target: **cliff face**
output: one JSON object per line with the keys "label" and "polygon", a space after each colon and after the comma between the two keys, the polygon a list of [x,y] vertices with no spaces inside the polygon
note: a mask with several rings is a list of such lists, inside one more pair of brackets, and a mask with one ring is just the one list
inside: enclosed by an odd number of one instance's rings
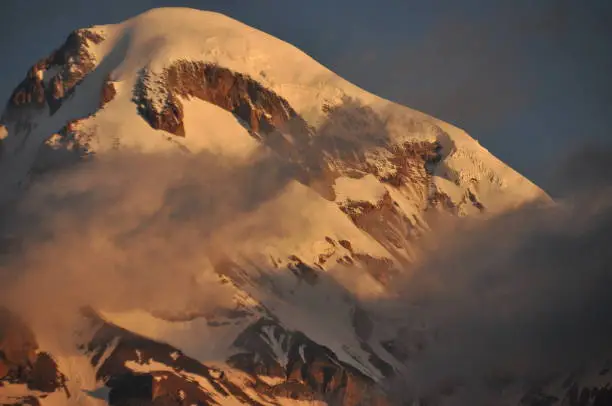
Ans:
{"label": "cliff face", "polygon": [[[232,342],[237,354],[228,358],[226,365],[208,365],[186,355],[178,348],[137,335],[104,320],[93,311],[88,310],[83,313],[95,333],[80,348],[81,353],[88,359],[97,379],[106,385],[108,392],[104,397],[110,406],[175,406],[231,404],[266,405],[289,405],[293,402],[309,402],[339,406],[393,406],[398,399],[388,397],[376,382],[353,367],[340,361],[330,349],[316,343],[301,333],[289,331],[272,319],[262,318],[250,325]],[[60,371],[53,355],[38,350],[35,336],[24,322],[5,308],[0,313],[0,403],[27,405],[44,405],[44,398],[50,394],[60,394],[67,403],[75,396],[67,388],[68,378]],[[535,387],[522,397],[521,404],[528,406],[604,406],[610,404],[612,392],[608,385],[584,385],[568,377],[561,393],[549,394]],[[2,391],[23,384],[32,394],[4,396]],[[600,378],[610,373],[606,368],[600,372]]]}
{"label": "cliff face", "polygon": [[83,79],[96,67],[97,61],[95,56],[89,49],[89,44],[99,44],[105,39],[101,35],[86,29],[80,29],[71,33],[63,45],[47,57],[42,59],[30,68],[24,80],[19,84],[10,97],[5,113],[8,117],[27,107],[41,108],[48,106],[50,114],[54,114],[61,106],[64,100],[69,97],[76,85]]}
{"label": "cliff face", "polygon": [[45,393],[51,393],[61,390],[65,390],[65,378],[61,373],[52,355],[38,350],[38,345],[34,334],[26,324],[13,313],[4,308],[0,308],[0,401],[2,387],[8,385],[24,385],[30,390]]}
{"label": "cliff face", "polygon": [[[349,365],[343,363],[328,349],[315,343],[299,332],[290,332],[271,320],[262,319],[249,327],[239,336],[234,344],[241,352],[228,359],[228,364],[252,376],[254,380],[254,388],[260,393],[265,393],[273,396],[303,401],[322,401],[328,404],[352,406],[369,404],[374,405],[389,405],[385,395],[371,379]],[[279,352],[269,345],[270,339],[283,348]]]}
{"label": "cliff face", "polygon": [[248,76],[214,64],[182,60],[172,64],[159,74],[143,69],[134,90],[134,101],[138,106],[139,113],[146,119],[153,128],[163,130],[179,136],[185,136],[183,120],[183,106],[181,100],[194,97],[213,104],[232,113],[246,125],[254,134],[265,135],[277,130],[289,132],[303,136],[308,134],[309,129],[306,123],[289,104],[286,100]]}
{"label": "cliff face", "polygon": [[[294,401],[320,401],[326,404],[347,406],[368,405],[389,405],[384,394],[372,380],[352,367],[341,362],[330,350],[315,343],[299,332],[288,332],[274,321],[261,319],[246,329],[238,336],[233,345],[238,353],[227,360],[228,368],[210,367],[187,356],[178,349],[134,334],[104,321],[92,312],[87,315],[98,328],[92,340],[83,347],[83,351],[90,356],[92,365],[97,371],[97,378],[105,382],[110,389],[108,397],[110,405],[162,405],[220,404],[233,401],[251,405],[264,405]],[[268,344],[271,339],[283,346],[280,353]]]}

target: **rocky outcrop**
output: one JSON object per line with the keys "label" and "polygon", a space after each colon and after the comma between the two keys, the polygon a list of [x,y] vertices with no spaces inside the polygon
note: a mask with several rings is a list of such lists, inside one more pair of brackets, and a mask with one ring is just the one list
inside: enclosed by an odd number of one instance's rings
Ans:
{"label": "rocky outcrop", "polygon": [[292,273],[300,280],[304,281],[309,284],[313,285],[317,283],[319,276],[317,270],[304,263],[298,256],[292,256],[288,258],[290,261],[287,266]]}
{"label": "rocky outcrop", "polygon": [[354,251],[350,242],[346,240],[340,240],[339,243],[344,249],[348,250],[350,254],[337,259],[337,262],[341,264],[348,265],[361,264],[368,272],[375,279],[383,285],[387,285],[392,281],[394,276],[397,275],[398,271],[395,267],[393,261],[387,258],[383,258],[375,257],[369,254],[356,252]]}
{"label": "rocky outcrop", "polygon": [[[185,355],[177,348],[138,335],[106,322],[91,310],[85,310],[85,315],[97,330],[92,340],[81,349],[91,357],[91,363],[97,370],[97,379],[105,382],[110,389],[108,402],[112,406],[142,406],[207,404],[215,404],[213,393],[229,399],[237,400],[245,404],[254,405],[260,404],[227,378],[223,372],[209,367]],[[206,382],[207,390],[198,380]]]}
{"label": "rocky outcrop", "polygon": [[389,404],[385,396],[372,380],[354,368],[338,360],[332,351],[310,340],[303,333],[287,331],[273,320],[261,319],[243,332],[233,344],[242,352],[231,357],[228,361],[230,365],[247,373],[253,377],[255,391],[277,397],[305,401],[321,401],[331,405],[351,406],[364,405],[381,406]]}
{"label": "rocky outcrop", "polygon": [[452,213],[457,213],[457,206],[447,194],[434,190],[428,197],[428,205],[425,210],[438,209]]}
{"label": "rocky outcrop", "polygon": [[[536,387],[526,393],[521,400],[522,404],[526,406],[605,406],[612,405],[612,385],[608,379],[599,380],[607,383],[600,385],[586,385],[568,378],[562,385],[562,390],[552,394],[548,393],[549,391]],[[609,374],[607,369],[599,373],[600,378]]]}
{"label": "rocky outcrop", "polygon": [[57,132],[51,135],[41,146],[38,151],[30,172],[31,175],[36,176],[52,172],[52,171],[64,168],[81,161],[91,155],[90,145],[91,139],[91,135],[86,132],[82,131],[80,127],[82,120],[73,120],[69,122]]}
{"label": "rocky outcrop", "polygon": [[112,82],[108,75],[104,82],[101,93],[99,109],[103,108],[106,104],[113,100],[117,92],[113,80]]}
{"label": "rocky outcrop", "polygon": [[[90,341],[81,349],[91,357],[92,364],[97,370],[97,378],[111,388],[108,396],[109,406],[176,406],[224,404],[223,401],[259,406],[295,400],[339,406],[389,406],[397,404],[384,393],[377,383],[353,367],[339,360],[331,350],[314,342],[302,333],[288,330],[272,318],[262,318],[245,329],[233,343],[237,353],[229,357],[223,370],[209,367],[185,355],[177,348],[135,334],[106,322],[90,310],[85,313],[98,330]],[[609,404],[612,394],[610,386],[586,387],[575,384],[567,385],[562,395],[552,396],[535,390],[521,398],[521,404],[528,406],[603,406]],[[361,308],[355,308],[353,316],[353,326],[358,337],[364,341],[371,337],[373,322]],[[403,347],[404,342],[385,342],[381,344],[401,360],[422,349],[422,342],[414,337],[413,349]],[[234,370],[248,377],[237,382]],[[351,249],[350,243],[343,240],[337,243]],[[451,390],[440,394],[452,396]],[[378,359],[370,359],[375,363],[384,363]],[[381,372],[390,367],[382,365]]]}
{"label": "rocky outcrop", "polygon": [[409,218],[399,209],[398,205],[391,197],[389,193],[385,193],[379,202],[375,203],[363,201],[352,201],[340,202],[339,206],[351,219],[355,225],[369,234],[391,252],[410,249],[408,243],[411,242],[418,236],[419,232],[415,224],[415,220]]}
{"label": "rocky outcrop", "polygon": [[178,136],[185,136],[183,121],[183,106],[181,101],[194,97],[218,106],[232,113],[244,123],[251,132],[259,136],[264,136],[277,130],[290,132],[295,136],[299,134],[307,135],[310,130],[305,122],[289,104],[286,100],[248,76],[214,64],[184,60],[175,62],[159,74],[145,69],[141,72],[140,79],[134,90],[134,101],[137,105],[139,112],[153,128],[163,130]]}
{"label": "rocky outcrop", "polygon": [[111,406],[156,406],[160,405],[169,406],[212,405],[218,404],[210,396],[202,392],[197,384],[184,379],[172,373],[166,372],[136,373],[127,373],[113,376],[107,381],[106,385],[111,388],[108,399]]}
{"label": "rocky outcrop", "polygon": [[[29,174],[36,176],[69,166],[83,160],[93,154],[91,144],[94,135],[82,129],[82,124],[88,117],[71,120],[58,131],[52,134],[41,146],[38,151]],[[99,108],[102,108],[114,98],[116,94],[115,83],[108,78],[104,82],[100,96],[100,104]]]}
{"label": "rocky outcrop", "polygon": [[[323,106],[328,117],[319,130],[313,148],[323,154],[323,161],[338,175],[359,178],[367,174],[374,174],[381,182],[397,188],[406,187],[411,188],[412,198],[420,200],[426,206],[429,199],[436,191],[431,182],[434,171],[444,157],[442,146],[436,139],[429,141],[409,141],[399,142],[389,134],[388,124],[371,108],[347,97],[341,104]],[[430,123],[432,133],[443,136],[445,132]]]}
{"label": "rocky outcrop", "polygon": [[42,108],[48,105],[51,115],[56,112],[78,83],[95,68],[97,62],[95,56],[89,49],[90,44],[99,44],[105,39],[102,35],[87,29],[79,29],[70,34],[63,45],[47,57],[42,59],[29,69],[25,79],[17,87],[11,95],[5,114],[11,115],[17,111],[26,107]]}
{"label": "rocky outcrop", "polygon": [[[387,175],[380,174],[381,180],[397,187],[407,183],[420,185],[423,187],[427,186],[436,164],[442,160],[441,145],[437,142],[422,142],[406,142],[401,145],[395,145],[389,150],[392,154],[390,161],[396,169],[395,173]],[[377,171],[373,167],[372,170]]]}
{"label": "rocky outcrop", "polygon": [[29,389],[47,393],[51,393],[63,388],[65,391],[65,377],[59,372],[57,364],[50,354],[38,351],[38,346],[35,336],[27,325],[17,316],[5,308],[0,308],[0,387],[2,383],[25,384]]}
{"label": "rocky outcrop", "polygon": [[612,387],[609,383],[601,387],[583,387],[581,388],[577,385],[572,385],[566,396],[566,401],[569,406],[605,406],[612,405]]}
{"label": "rocky outcrop", "polygon": [[2,371],[1,378],[5,379],[11,372],[15,372],[22,367],[36,363],[38,345],[32,332],[22,320],[5,308],[0,308],[0,371]]}
{"label": "rocky outcrop", "polygon": [[[449,196],[437,189],[433,183],[433,174],[444,157],[442,145],[435,137],[442,137],[445,133],[432,123],[428,131],[435,135],[432,141],[409,141],[399,142],[390,135],[388,125],[373,109],[347,97],[341,104],[323,106],[328,117],[319,130],[313,144],[312,150],[321,155],[323,162],[320,166],[328,168],[336,176],[347,176],[353,178],[360,178],[371,173],[381,182],[402,191],[410,201],[417,202],[423,211],[435,208],[455,213],[456,209]],[[390,212],[398,212],[397,205],[389,196],[376,205],[355,201],[352,208],[344,204],[343,211],[349,212],[354,222],[356,218],[353,214],[362,213],[366,214],[383,209],[390,209],[380,213],[380,217],[386,219],[379,224],[387,229]],[[390,243],[398,248],[397,240],[405,240],[409,234],[415,232],[413,219],[406,219],[409,221],[400,227],[402,236],[389,236],[387,243],[376,237],[385,247]],[[405,222],[394,214],[394,224]]]}
{"label": "rocky outcrop", "polygon": [[[222,399],[255,406],[291,400],[320,401],[330,405],[353,406],[362,405],[385,406],[391,405],[385,395],[374,381],[351,366],[340,361],[331,350],[314,342],[301,333],[288,331],[272,319],[261,319],[248,327],[240,334],[234,343],[237,353],[226,361],[230,369],[222,370],[209,367],[187,356],[174,347],[142,337],[103,321],[90,310],[85,313],[97,330],[92,339],[81,349],[90,356],[92,365],[97,369],[97,379],[105,383],[110,390],[108,397],[110,406],[147,406],[168,405],[177,406],[218,404]],[[239,374],[249,377],[238,382],[232,376]],[[359,320],[360,331],[365,334],[362,314]],[[247,393],[257,393],[256,398]]]}

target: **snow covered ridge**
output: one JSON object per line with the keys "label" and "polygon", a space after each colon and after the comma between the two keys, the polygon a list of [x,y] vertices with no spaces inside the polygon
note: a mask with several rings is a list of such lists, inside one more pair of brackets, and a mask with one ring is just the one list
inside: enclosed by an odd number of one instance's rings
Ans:
{"label": "snow covered ridge", "polygon": [[[296,124],[300,122],[302,131],[308,131],[308,126],[291,107],[287,101],[251,78],[242,74],[233,72],[215,64],[185,60],[180,60],[173,63],[158,74],[148,69],[143,69],[134,90],[134,101],[138,106],[139,111],[155,129],[162,129],[173,134],[184,136],[183,111],[181,100],[195,97],[218,106],[236,115],[255,133],[269,133],[276,129],[290,130],[294,132],[298,129]],[[286,126],[292,119],[293,125],[291,129]]]}
{"label": "snow covered ridge", "polygon": [[90,45],[100,44],[104,39],[102,35],[86,29],[82,29],[72,32],[67,38],[65,43],[48,57],[42,59],[31,68],[26,77],[15,90],[11,96],[5,114],[30,106],[42,107],[48,104],[50,115],[59,109],[63,100],[68,97],[76,85],[95,68],[98,62],[95,55],[90,49]]}
{"label": "snow covered ridge", "polygon": [[[469,194],[468,204],[475,199],[489,211],[496,211],[537,198],[546,198],[542,191],[497,160],[460,130],[423,114],[378,98],[345,81],[290,45],[222,15],[186,9],[171,8],[153,10],[120,24],[79,30],[71,34],[63,46],[34,66],[12,96],[3,119],[7,125],[10,139],[24,132],[37,132],[34,144],[40,144],[69,121],[91,117],[85,127],[95,127],[100,134],[106,131],[116,133],[111,141],[108,134],[98,136],[99,150],[116,144],[172,147],[160,139],[165,133],[185,135],[184,106],[195,98],[214,104],[232,113],[254,133],[280,133],[267,143],[291,144],[308,142],[310,129],[332,132],[335,140],[345,141],[356,125],[372,125],[357,118],[367,110],[380,122],[360,141],[375,168],[394,171],[387,150],[408,142],[439,142],[444,158],[435,175],[433,187],[459,206]],[[11,119],[11,112],[29,106],[43,106],[48,105],[47,114],[29,114],[30,118]],[[144,130],[133,116],[135,102],[140,113],[156,131]],[[193,152],[202,147],[192,134],[191,140],[174,140]],[[62,117],[53,117],[67,100],[77,105],[86,99],[89,109],[64,106]],[[380,136],[386,138],[385,145],[367,145]],[[335,124],[343,120],[354,121],[348,126]],[[339,105],[349,113],[337,114]],[[77,83],[81,91],[72,94]],[[330,114],[334,124],[330,126]]]}
{"label": "snow covered ridge", "polygon": [[[112,165],[114,156],[142,158],[143,167],[130,174],[142,181],[129,185],[126,202],[115,201],[115,214],[130,213],[117,227],[122,234],[134,231],[122,225],[150,221],[128,200],[143,187],[147,209],[164,215],[169,209],[153,197],[171,193],[186,180],[195,191],[187,200],[213,202],[191,219],[192,227],[206,229],[221,216],[225,222],[210,233],[222,241],[225,252],[200,260],[190,275],[209,272],[232,292],[231,305],[206,312],[189,302],[184,308],[113,313],[102,307],[89,314],[88,336],[70,356],[49,350],[69,390],[59,404],[100,404],[96,393],[103,388],[111,405],[123,405],[131,398],[150,405],[165,401],[174,404],[340,404],[345,406],[389,404],[379,382],[401,372],[402,357],[390,326],[368,315],[367,299],[387,296],[394,277],[419,257],[418,240],[431,231],[429,221],[437,216],[488,216],[537,200],[549,200],[545,193],[490,154],[464,132],[432,117],[374,96],[341,78],[293,46],[222,15],[186,8],[155,9],[119,24],[93,27],[73,32],[62,47],[35,65],[11,97],[0,124],[0,198],[18,194],[30,183],[45,183],[47,174],[78,174],[81,162],[89,159],[105,171],[101,182],[84,182],[93,194],[107,187],[108,178],[120,185],[123,173]],[[89,253],[86,238],[79,236],[83,254]],[[224,206],[242,208],[225,216]]]}

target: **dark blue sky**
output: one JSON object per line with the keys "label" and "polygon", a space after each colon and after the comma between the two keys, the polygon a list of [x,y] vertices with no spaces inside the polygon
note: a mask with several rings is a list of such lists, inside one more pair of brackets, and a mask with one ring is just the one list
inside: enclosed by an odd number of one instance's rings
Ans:
{"label": "dark blue sky", "polygon": [[586,144],[612,142],[612,0],[388,0],[377,2],[369,0],[251,0],[3,0],[0,4],[0,52],[3,62],[0,80],[0,98],[5,100],[31,64],[60,44],[72,29],[90,25],[117,22],[153,7],[175,5],[220,11],[296,45],[336,72],[367,90],[453,123],[465,129],[496,155],[544,187],[552,187],[550,176],[555,166],[573,150]]}

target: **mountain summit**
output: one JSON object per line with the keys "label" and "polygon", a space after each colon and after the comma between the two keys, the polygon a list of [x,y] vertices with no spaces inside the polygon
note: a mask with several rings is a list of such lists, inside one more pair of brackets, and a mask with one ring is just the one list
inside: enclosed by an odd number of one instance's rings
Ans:
{"label": "mountain summit", "polygon": [[[32,169],[43,170],[54,162],[47,150],[65,143],[82,153],[102,153],[120,145],[154,151],[182,148],[193,153],[208,150],[232,156],[243,156],[262,143],[274,150],[308,148],[317,149],[337,175],[350,171],[371,172],[385,184],[399,187],[403,175],[402,154],[424,155],[434,161],[428,171],[426,198],[437,196],[460,214],[478,210],[497,211],[544,196],[541,190],[495,158],[464,132],[446,123],[367,93],[339,77],[293,46],[220,14],[179,8],[163,8],[150,11],[117,25],[97,26],[72,32],[62,47],[34,65],[12,95],[1,120],[8,132],[3,137],[2,165],[15,175],[14,181],[22,181]],[[366,150],[337,169],[334,164],[353,146]],[[216,123],[206,126],[212,114]],[[406,153],[406,142],[414,147]],[[245,131],[252,136],[243,140]],[[342,143],[332,147],[334,140]]]}
{"label": "mountain summit", "polygon": [[[435,224],[447,218],[494,216],[525,204],[550,200],[543,191],[499,160],[460,129],[419,112],[372,95],[336,75],[293,46],[218,13],[179,8],[163,8],[150,11],[119,24],[75,30],[61,47],[35,64],[14,91],[1,118],[0,164],[2,203],[7,205],[31,189],[56,196],[58,190],[88,194],[79,210],[68,210],[64,204],[45,205],[43,213],[62,217],[62,239],[70,239],[70,251],[79,261],[61,263],[62,272],[46,276],[61,287],[79,280],[79,340],[70,351],[13,310],[2,313],[0,342],[0,401],[33,404],[187,405],[230,404],[268,405],[299,404],[389,405],[383,382],[401,371],[408,350],[395,341],[393,321],[372,317],[368,302],[392,294],[393,280],[420,259],[419,240],[436,232]],[[85,270],[106,266],[99,284],[78,273],[63,272],[77,262]],[[70,218],[92,212],[94,216],[70,229]],[[138,293],[152,286],[158,290],[140,303]],[[128,269],[134,285],[113,269]],[[112,287],[103,296],[89,284]],[[58,255],[41,248],[36,256]]]}

